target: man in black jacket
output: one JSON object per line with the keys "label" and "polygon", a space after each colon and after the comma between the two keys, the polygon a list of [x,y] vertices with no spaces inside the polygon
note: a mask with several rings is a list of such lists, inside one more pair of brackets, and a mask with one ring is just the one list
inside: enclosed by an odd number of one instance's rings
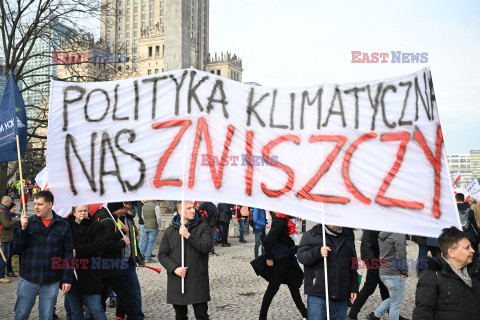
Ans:
{"label": "man in black jacket", "polygon": [[440,248],[442,252],[442,256],[439,255],[433,258],[428,257],[428,268],[421,273],[417,286],[415,302],[415,307],[413,311],[413,320],[450,320],[454,319],[469,320],[476,320],[480,319],[480,284],[476,270],[478,267],[478,255],[474,255],[474,251],[472,248],[467,234],[454,227],[443,229],[439,239]]}
{"label": "man in black jacket", "polygon": [[304,266],[305,279],[304,286],[304,292],[308,296],[307,300],[308,320],[326,319],[326,300],[324,266],[324,257],[327,257],[329,301],[330,309],[330,319],[334,320],[339,319],[345,319],[347,315],[347,303],[348,299],[355,300],[358,292],[358,273],[353,263],[357,261],[357,256],[355,248],[353,231],[349,228],[343,228],[336,226],[326,225],[326,244],[323,243],[322,232],[322,225],[318,224],[303,235],[299,247],[297,254],[298,259]]}
{"label": "man in black jacket", "polygon": [[[108,297],[109,286],[110,286],[117,296],[118,300],[122,304],[122,308],[126,313],[128,318],[138,320],[135,312],[132,294],[123,275],[122,269],[127,269],[127,263],[123,260],[122,251],[125,247],[130,246],[130,240],[128,236],[123,236],[116,222],[109,213],[111,213],[114,217],[127,211],[122,202],[115,202],[107,204],[107,208],[103,207],[97,211],[96,216],[97,221],[103,223],[105,228],[104,235],[104,249],[101,256],[102,260],[101,287],[102,285],[102,305],[105,310],[106,307],[105,302]],[[117,312],[120,311],[117,304]]]}
{"label": "man in black jacket", "polygon": [[[195,214],[195,209],[193,201],[184,201],[184,209],[181,202],[177,203],[178,215],[174,216],[172,225],[167,228],[162,238],[158,255],[159,261],[166,270],[167,274],[167,303],[173,304],[177,320],[187,319],[188,311],[187,306],[192,303],[196,319],[209,319],[207,302],[210,301],[209,278],[208,265],[209,253],[213,245],[213,236],[210,227]],[[182,252],[181,247],[182,237],[184,242],[184,247],[185,263],[182,268]],[[184,294],[182,294],[181,278],[184,278]],[[181,217],[182,213],[184,217],[184,225],[181,224]]]}
{"label": "man in black jacket", "polygon": [[224,203],[220,203],[218,206],[219,215],[219,219],[218,223],[220,227],[220,235],[221,239],[222,247],[230,247],[231,245],[228,241],[228,234],[230,221],[234,213],[234,205],[232,204]]}
{"label": "man in black jacket", "polygon": [[382,300],[388,299],[389,295],[388,290],[380,279],[379,272],[379,255],[380,251],[378,241],[379,231],[369,230],[365,229],[362,234],[361,249],[361,258],[367,269],[366,279],[364,285],[358,295],[350,310],[348,319],[355,320],[361,309],[367,300],[374,292],[378,284]]}

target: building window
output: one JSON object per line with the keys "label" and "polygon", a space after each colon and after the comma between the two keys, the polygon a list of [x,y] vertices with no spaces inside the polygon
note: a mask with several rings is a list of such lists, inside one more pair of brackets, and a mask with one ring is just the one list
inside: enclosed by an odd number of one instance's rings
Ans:
{"label": "building window", "polygon": [[136,72],[137,69],[137,65],[135,64],[134,63],[133,67]]}
{"label": "building window", "polygon": [[134,3],[137,4],[138,4],[138,0],[134,0]]}
{"label": "building window", "polygon": [[142,19],[145,19],[146,18],[146,14],[142,14]]}
{"label": "building window", "polygon": [[134,33],[134,37],[137,37],[138,36],[138,32],[136,30]]}
{"label": "building window", "polygon": [[120,47],[122,46],[122,42],[120,40],[118,43],[119,48]]}
{"label": "building window", "polygon": [[155,74],[159,73],[159,69],[155,69]]}
{"label": "building window", "polygon": [[138,7],[134,7],[134,12],[138,12]]}
{"label": "building window", "polygon": [[160,12],[161,17],[162,16],[164,15],[164,11],[162,9]]}
{"label": "building window", "polygon": [[154,25],[153,21],[150,21],[150,26],[153,26]]}
{"label": "building window", "polygon": [[106,36],[107,41],[108,40],[110,39],[110,35],[108,33]]}
{"label": "building window", "polygon": [[127,16],[126,19],[126,21],[130,21],[130,16]]}
{"label": "building window", "polygon": [[107,23],[110,23],[111,21],[109,17],[107,20]]}
{"label": "building window", "polygon": [[160,21],[161,24],[165,23],[164,22],[164,18],[161,18]]}
{"label": "building window", "polygon": [[126,43],[127,47],[128,46],[130,45],[130,41],[127,40]]}
{"label": "building window", "polygon": [[126,65],[125,69],[128,70],[129,70],[129,65]]}
{"label": "building window", "polygon": [[150,4],[150,10],[154,10],[154,5],[152,4]]}
{"label": "building window", "polygon": [[[110,30],[111,30],[109,25],[107,28],[108,33]],[[119,30],[121,30],[120,28]]]}
{"label": "building window", "polygon": [[148,75],[151,75],[151,69],[148,70]]}
{"label": "building window", "polygon": [[220,75],[220,70],[217,70],[217,75]]}
{"label": "building window", "polygon": [[130,33],[128,31],[126,34],[127,39],[128,38],[130,37]]}
{"label": "building window", "polygon": [[142,7],[142,11],[146,11],[146,6],[144,4]]}
{"label": "building window", "polygon": [[154,18],[154,14],[152,11],[150,14],[150,18],[154,19],[152,18]]}
{"label": "building window", "polygon": [[107,15],[110,15],[110,10],[107,10]]}
{"label": "building window", "polygon": [[119,39],[122,39],[123,38],[123,34],[119,34]]}
{"label": "building window", "polygon": [[155,55],[157,58],[160,54],[160,48],[161,47],[157,46],[155,48]]}
{"label": "building window", "polygon": [[130,5],[130,0],[127,0],[127,5]]}
{"label": "building window", "polygon": [[133,56],[133,62],[136,62],[137,60],[137,56]]}
{"label": "building window", "polygon": [[130,24],[127,24],[126,27],[127,30],[130,30]]}
{"label": "building window", "polygon": [[119,23],[122,23],[123,21],[122,17],[121,17],[118,19]]}
{"label": "building window", "polygon": [[142,27],[145,28],[146,26],[145,22],[142,22]]}
{"label": "building window", "polygon": [[121,24],[118,28],[119,31],[122,31],[122,27]]}
{"label": "building window", "polygon": [[164,1],[161,1],[160,3],[160,7],[164,7]]}
{"label": "building window", "polygon": [[151,46],[149,47],[148,48],[148,57],[151,58],[152,56],[152,51],[153,51]]}
{"label": "building window", "polygon": [[134,23],[134,29],[138,29],[138,23]]}
{"label": "building window", "polygon": [[130,8],[127,8],[127,14],[130,14]]}
{"label": "building window", "polygon": [[119,3],[119,6],[123,6],[123,2],[121,0]]}
{"label": "building window", "polygon": [[135,21],[139,20],[138,19],[138,15],[135,15],[134,18]]}
{"label": "building window", "polygon": [[137,45],[138,44],[138,40],[134,40],[134,45]]}
{"label": "building window", "polygon": [[137,49],[136,46],[133,50],[134,53],[137,53]]}

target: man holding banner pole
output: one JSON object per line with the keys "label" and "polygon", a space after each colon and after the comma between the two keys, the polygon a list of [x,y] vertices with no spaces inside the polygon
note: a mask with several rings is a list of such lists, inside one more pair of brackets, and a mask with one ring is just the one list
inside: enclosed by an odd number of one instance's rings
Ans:
{"label": "man holding banner pole", "polygon": [[[188,309],[188,305],[192,303],[196,319],[209,319],[207,302],[210,301],[210,296],[208,266],[209,253],[213,246],[213,236],[210,228],[208,224],[202,221],[198,215],[196,215],[193,201],[189,201],[185,200],[182,207],[182,202],[177,202],[177,207],[179,214],[174,217],[171,225],[166,229],[161,242],[158,254],[159,261],[167,271],[167,303],[172,304],[175,310],[177,320],[187,319]],[[184,265],[182,268],[182,255],[181,244],[183,238],[184,243]],[[185,282],[183,294],[181,290],[181,282],[183,278]],[[181,224],[181,218],[183,214],[184,224]]]}

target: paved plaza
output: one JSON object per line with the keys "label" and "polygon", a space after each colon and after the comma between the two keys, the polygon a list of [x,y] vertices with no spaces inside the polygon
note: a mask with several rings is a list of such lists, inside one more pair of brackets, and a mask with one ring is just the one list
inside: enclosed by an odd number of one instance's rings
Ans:
{"label": "paved plaza", "polygon": [[[230,238],[231,247],[215,246],[218,256],[210,256],[209,267],[211,299],[209,303],[209,312],[211,319],[220,320],[233,320],[258,319],[262,298],[268,284],[263,278],[256,276],[250,264],[253,257],[254,235],[250,234],[245,237],[248,242],[244,244],[239,243],[238,238]],[[167,276],[163,269],[160,274],[145,268],[137,268],[142,291],[143,309],[146,319],[174,319],[174,312],[172,306],[166,304],[166,284]],[[292,319],[302,319],[291,298],[286,285],[282,285],[270,306],[269,319],[281,320]],[[12,284],[0,284],[0,319],[13,319],[17,284],[19,278],[12,278]],[[415,291],[417,280],[416,273],[413,269],[408,276],[401,312],[403,316],[410,318],[414,307]],[[359,315],[359,319],[365,319],[365,315],[376,308],[380,302],[380,298],[378,288],[367,302]],[[407,250],[409,259],[416,259],[418,252],[418,246],[409,240]],[[64,299],[60,292],[57,303],[57,313],[61,319],[66,319],[63,305]],[[359,255],[361,230],[355,231],[357,252]],[[115,319],[115,309],[107,308],[107,319]],[[32,312],[31,319],[38,319],[38,300]],[[306,229],[310,229],[315,223],[308,222]],[[190,319],[194,319],[193,310],[190,306]],[[149,265],[155,267],[162,267],[158,262]],[[158,249],[158,243],[153,250],[156,255]],[[301,289],[305,304],[307,296],[303,296],[303,285]],[[359,270],[360,274],[365,275],[366,270]],[[382,319],[387,319],[386,314]],[[237,223],[233,219],[231,223]]]}

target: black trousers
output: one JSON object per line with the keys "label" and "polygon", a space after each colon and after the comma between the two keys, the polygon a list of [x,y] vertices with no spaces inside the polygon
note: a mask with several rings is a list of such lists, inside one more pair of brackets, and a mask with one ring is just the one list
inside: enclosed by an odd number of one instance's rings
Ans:
{"label": "black trousers", "polygon": [[221,243],[224,244],[228,242],[227,240],[228,236],[229,225],[230,223],[223,222],[219,222],[220,230]]}
{"label": "black trousers", "polygon": [[122,308],[126,314],[129,320],[137,320],[134,306],[133,297],[130,289],[129,288],[123,275],[111,277],[101,279],[102,286],[101,295],[102,306],[106,311],[106,301],[108,297],[109,287],[114,291],[118,299],[117,303],[121,303]]}
{"label": "black trousers", "polygon": [[[379,285],[380,293],[382,301],[389,298],[389,293],[386,287],[380,279],[379,272],[379,268],[373,269],[367,269],[366,279],[364,284],[356,299],[351,307],[349,315],[353,318],[357,317],[358,314],[365,303],[370,296],[375,292],[377,285]],[[369,264],[370,266],[370,260],[368,260]]]}
{"label": "black trousers", "polygon": [[[203,302],[205,303],[194,304],[192,305],[194,310],[195,318],[198,320],[207,320],[209,319],[208,310],[208,306],[207,302]],[[173,305],[175,312],[175,320],[188,320],[188,306],[186,305],[177,305]]]}
{"label": "black trousers", "polygon": [[259,316],[259,320],[266,320],[267,318],[269,307],[280,286],[284,280],[286,280],[288,288],[296,306],[300,312],[303,318],[307,318],[307,310],[302,300],[298,286],[295,283],[295,274],[293,271],[293,264],[292,259],[288,258],[274,263],[273,268],[268,286],[264,295]]}

